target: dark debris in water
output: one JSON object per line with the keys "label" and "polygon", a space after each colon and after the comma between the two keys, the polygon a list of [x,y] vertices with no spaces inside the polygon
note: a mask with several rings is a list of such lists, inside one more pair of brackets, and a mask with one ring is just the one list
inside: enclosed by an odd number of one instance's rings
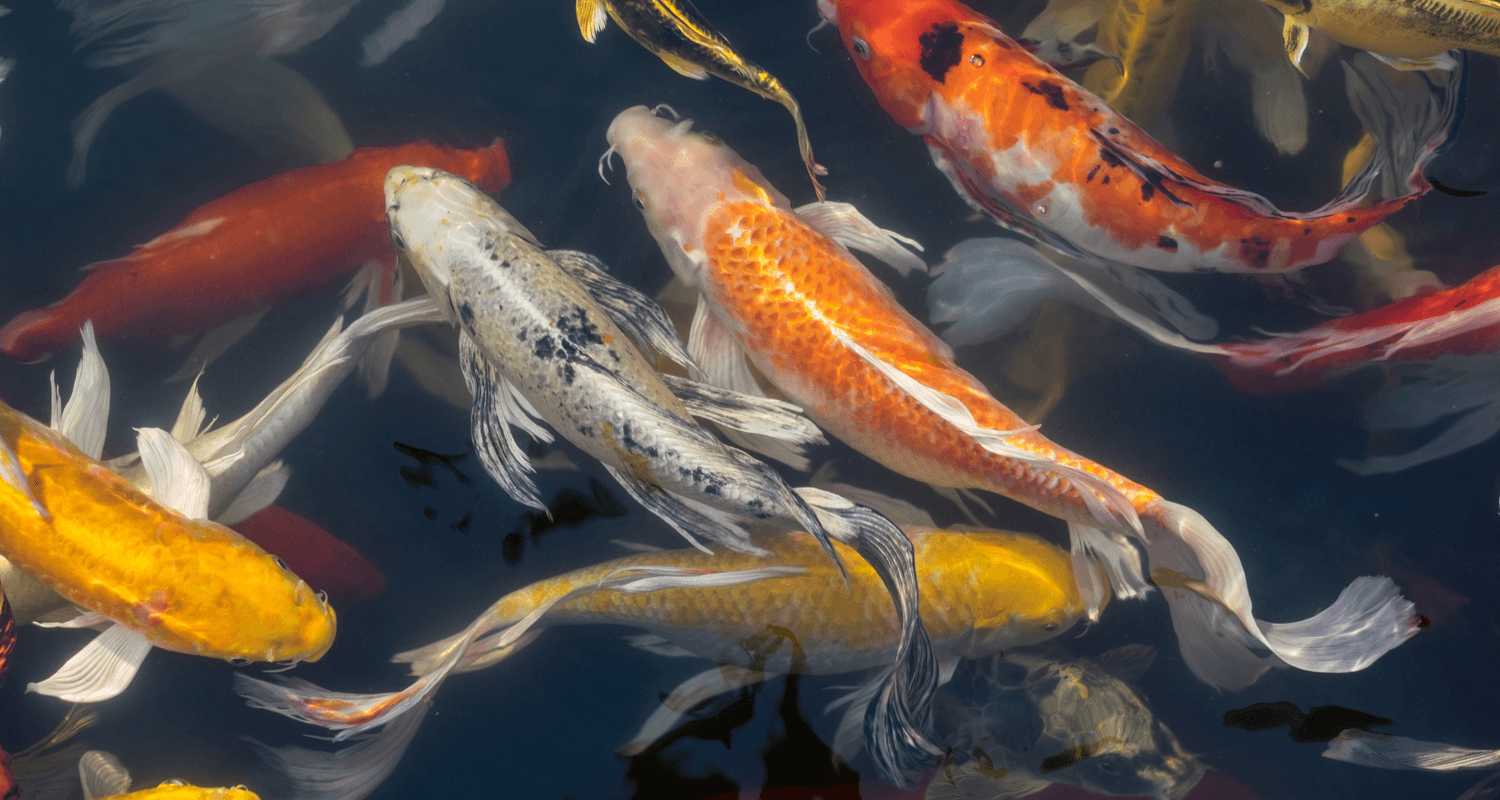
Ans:
{"label": "dark debris in water", "polygon": [[1286,701],[1269,703],[1257,703],[1242,709],[1225,712],[1224,721],[1225,727],[1237,727],[1249,731],[1255,731],[1287,726],[1289,735],[1294,741],[1302,743],[1331,741],[1344,730],[1355,729],[1368,731],[1370,727],[1393,725],[1392,720],[1352,709],[1333,705],[1313,707],[1305,714],[1293,703]]}

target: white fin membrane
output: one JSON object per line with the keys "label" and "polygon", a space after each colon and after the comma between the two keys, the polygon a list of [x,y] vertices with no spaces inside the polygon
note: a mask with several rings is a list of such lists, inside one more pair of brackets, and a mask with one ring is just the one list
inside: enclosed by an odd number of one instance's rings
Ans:
{"label": "white fin membrane", "polygon": [[510,430],[510,425],[516,425],[542,441],[551,441],[551,436],[512,398],[518,395],[500,373],[491,366],[466,332],[461,332],[459,354],[465,382],[474,399],[471,411],[471,430],[475,451],[490,477],[513,499],[538,511],[547,512],[531,475],[534,471],[526,452],[516,441]]}
{"label": "white fin membrane", "polygon": [[91,800],[123,794],[129,791],[132,781],[131,775],[118,758],[111,754],[103,751],[92,750],[84,753],[78,761],[78,773],[84,800]]}
{"label": "white fin membrane", "polygon": [[564,250],[547,250],[546,254],[571,277],[580,284],[605,311],[616,325],[631,338],[644,354],[657,353],[685,369],[691,375],[698,375],[701,370],[685,348],[670,318],[657,302],[640,291],[609,276],[607,266],[598,258],[588,253]]}
{"label": "white fin membrane", "polygon": [[662,373],[663,382],[694,416],[734,430],[796,444],[826,444],[827,442],[819,428],[802,414],[802,409],[794,404],[761,396],[749,395],[688,379]]}
{"label": "white fin membrane", "polygon": [[917,241],[888,230],[880,228],[862,214],[852,204],[829,201],[821,201],[795,208],[794,213],[804,222],[824,236],[851,250],[859,250],[875,257],[895,269],[903,278],[914,271],[926,274],[927,264],[905,247],[910,247],[918,251],[924,250]]}
{"label": "white fin membrane", "polygon": [[149,485],[149,492],[156,501],[190,519],[207,519],[211,481],[206,470],[179,441],[160,428],[137,428],[137,443]]}
{"label": "white fin membrane", "polygon": [[431,708],[431,700],[427,699],[394,721],[377,734],[359,737],[354,745],[335,751],[318,751],[295,747],[272,747],[244,736],[269,769],[267,795],[282,800],[361,800],[374,792],[395,769]]}
{"label": "white fin membrane", "polygon": [[631,740],[617,750],[618,755],[630,757],[641,754],[672,729],[683,716],[696,705],[714,697],[765,681],[768,673],[729,665],[713,667],[689,678],[680,684],[661,700],[661,704],[654,710]]}
{"label": "white fin membrane", "polygon": [[55,674],[41,682],[27,684],[27,691],[58,698],[67,702],[82,703],[102,702],[118,695],[129,685],[152,646],[144,636],[116,623],[93,640],[64,664]]}
{"label": "white fin membrane", "polygon": [[101,459],[107,426],[110,400],[110,384],[108,372],[97,346],[91,321],[86,321],[82,327],[82,354],[68,402],[59,413],[55,377],[53,380],[53,412],[52,427],[74,444],[83,453],[96,460]]}
{"label": "white fin membrane", "polygon": [[631,647],[645,651],[661,657],[671,658],[692,657],[699,657],[694,653],[655,634],[626,635],[625,640]]}
{"label": "white fin membrane", "polygon": [[227,508],[214,518],[215,522],[231,527],[245,520],[274,503],[291,478],[291,470],[282,461],[277,460],[261,470],[241,492],[233,500]]}
{"label": "white fin membrane", "polygon": [[1348,728],[1328,743],[1323,757],[1376,768],[1398,770],[1449,771],[1480,769],[1492,769],[1500,765],[1500,750],[1477,750]]}
{"label": "white fin membrane", "polygon": [[378,29],[362,40],[363,55],[360,61],[360,66],[368,68],[382,64],[403,45],[415,39],[427,25],[431,23],[445,6],[445,0],[412,0],[405,5],[390,14]]}
{"label": "white fin membrane", "polygon": [[181,367],[172,375],[167,378],[167,382],[175,382],[199,375],[220,356],[254,329],[270,310],[269,306],[258,311],[240,317],[204,333]]}

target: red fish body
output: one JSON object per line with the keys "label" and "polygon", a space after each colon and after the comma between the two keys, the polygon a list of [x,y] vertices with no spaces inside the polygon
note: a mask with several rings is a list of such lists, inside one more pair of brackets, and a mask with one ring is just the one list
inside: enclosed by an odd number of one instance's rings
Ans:
{"label": "red fish body", "polygon": [[1473,356],[1500,352],[1500,267],[1492,267],[1460,286],[1410,297],[1366,312],[1335,319],[1302,332],[1255,342],[1220,345],[1224,352],[1223,369],[1237,389],[1255,393],[1285,392],[1312,387],[1329,373],[1375,362],[1427,362],[1443,356]]}
{"label": "red fish body", "polygon": [[307,518],[272,504],[234,526],[234,530],[285,562],[294,573],[304,578],[314,590],[323,591],[336,598],[371,599],[383,592],[386,582],[382,573],[351,546]]}
{"label": "red fish body", "polygon": [[823,14],[836,23],[855,64],[881,104],[897,123],[924,137],[935,162],[965,199],[1003,226],[1064,249],[1146,269],[1177,271],[1284,272],[1331,260],[1344,244],[1430,188],[1418,169],[1408,182],[1413,195],[1355,208],[1356,198],[1343,198],[1307,215],[1280,212],[1263,199],[1207,178],[1082,87],[1070,81],[1004,34],[992,20],[953,0],[821,0]]}
{"label": "red fish body", "polygon": [[91,265],[91,274],[66,298],[46,308],[23,312],[0,329],[0,352],[20,361],[33,361],[77,339],[82,322],[92,318],[100,342],[135,335],[179,335],[213,328],[287,298],[312,291],[369,261],[379,260],[394,267],[395,258],[384,216],[383,183],[389,168],[399,165],[433,166],[464,176],[486,191],[497,191],[510,181],[508,158],[501,140],[489,146],[467,151],[423,141],[391,148],[361,148],[342,161],[301,168],[246,186],[197,209],[178,225],[124,257]]}

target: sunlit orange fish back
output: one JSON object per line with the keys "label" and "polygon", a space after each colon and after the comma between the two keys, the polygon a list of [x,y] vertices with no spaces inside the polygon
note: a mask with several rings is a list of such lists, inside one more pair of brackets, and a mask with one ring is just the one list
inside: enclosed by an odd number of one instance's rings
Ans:
{"label": "sunlit orange fish back", "polygon": [[135,335],[177,335],[211,329],[280,301],[314,290],[373,259],[395,263],[384,212],[383,183],[389,169],[398,165],[430,166],[461,175],[486,191],[497,191],[510,182],[509,160],[502,141],[487,146],[467,151],[421,141],[396,147],[362,148],[340,161],[297,169],[243,187],[199,208],[172,229],[121,258],[90,265],[91,274],[65,298],[49,306],[21,313],[0,329],[0,353],[27,363],[77,339],[83,321],[92,319],[99,342]]}
{"label": "sunlit orange fish back", "polygon": [[[89,458],[56,432],[0,402],[0,436],[16,455],[27,478],[30,495],[0,480],[0,554],[67,599],[142,634],[153,645],[169,650],[217,658],[259,661],[316,661],[331,645],[335,630],[335,613],[316,593],[259,547],[225,527],[206,520],[190,520],[156,502],[99,463]],[[48,513],[39,515],[33,497]]]}

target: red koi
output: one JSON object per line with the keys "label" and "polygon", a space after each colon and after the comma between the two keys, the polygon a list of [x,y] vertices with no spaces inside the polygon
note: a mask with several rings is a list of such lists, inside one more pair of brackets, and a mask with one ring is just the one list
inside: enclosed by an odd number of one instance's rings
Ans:
{"label": "red koi", "polygon": [[320,526],[302,516],[272,504],[232,527],[236,531],[272,554],[281,558],[295,574],[308,581],[309,586],[333,596],[362,600],[374,598],[384,591],[386,581],[382,573],[351,546],[331,534]]}
{"label": "red koi", "polygon": [[135,335],[177,335],[211,329],[277,302],[316,289],[367,262],[379,261],[389,274],[381,301],[386,303],[394,279],[395,253],[389,241],[382,191],[386,173],[397,165],[431,166],[464,176],[485,191],[497,191],[510,182],[509,162],[502,140],[485,147],[466,151],[422,141],[390,148],[362,148],[340,161],[292,170],[237,190],[197,209],[178,225],[122,258],[90,264],[91,274],[66,298],[45,308],[23,312],[0,329],[0,353],[28,363],[77,340],[82,322],[92,318],[99,342]]}
{"label": "red koi", "polygon": [[1452,85],[1423,124],[1412,162],[1398,166],[1411,194],[1362,207],[1356,206],[1376,174],[1368,166],[1335,201],[1310,213],[1282,213],[1263,198],[1207,178],[1081,86],[1069,80],[1003,33],[996,23],[955,0],[820,0],[820,11],[835,24],[859,71],[895,122],[924,137],[936,164],[969,203],[1003,226],[1074,253],[1141,268],[1171,271],[1284,272],[1328,261],[1348,242],[1431,188],[1420,171],[1446,137],[1456,106],[1456,90]]}
{"label": "red koi", "polygon": [[1457,287],[1414,296],[1369,311],[1329,321],[1302,332],[1255,342],[1223,344],[1221,366],[1236,388],[1257,394],[1292,391],[1311,387],[1331,373],[1372,363],[1430,361],[1443,356],[1474,356],[1500,352],[1500,266],[1489,269]]}

